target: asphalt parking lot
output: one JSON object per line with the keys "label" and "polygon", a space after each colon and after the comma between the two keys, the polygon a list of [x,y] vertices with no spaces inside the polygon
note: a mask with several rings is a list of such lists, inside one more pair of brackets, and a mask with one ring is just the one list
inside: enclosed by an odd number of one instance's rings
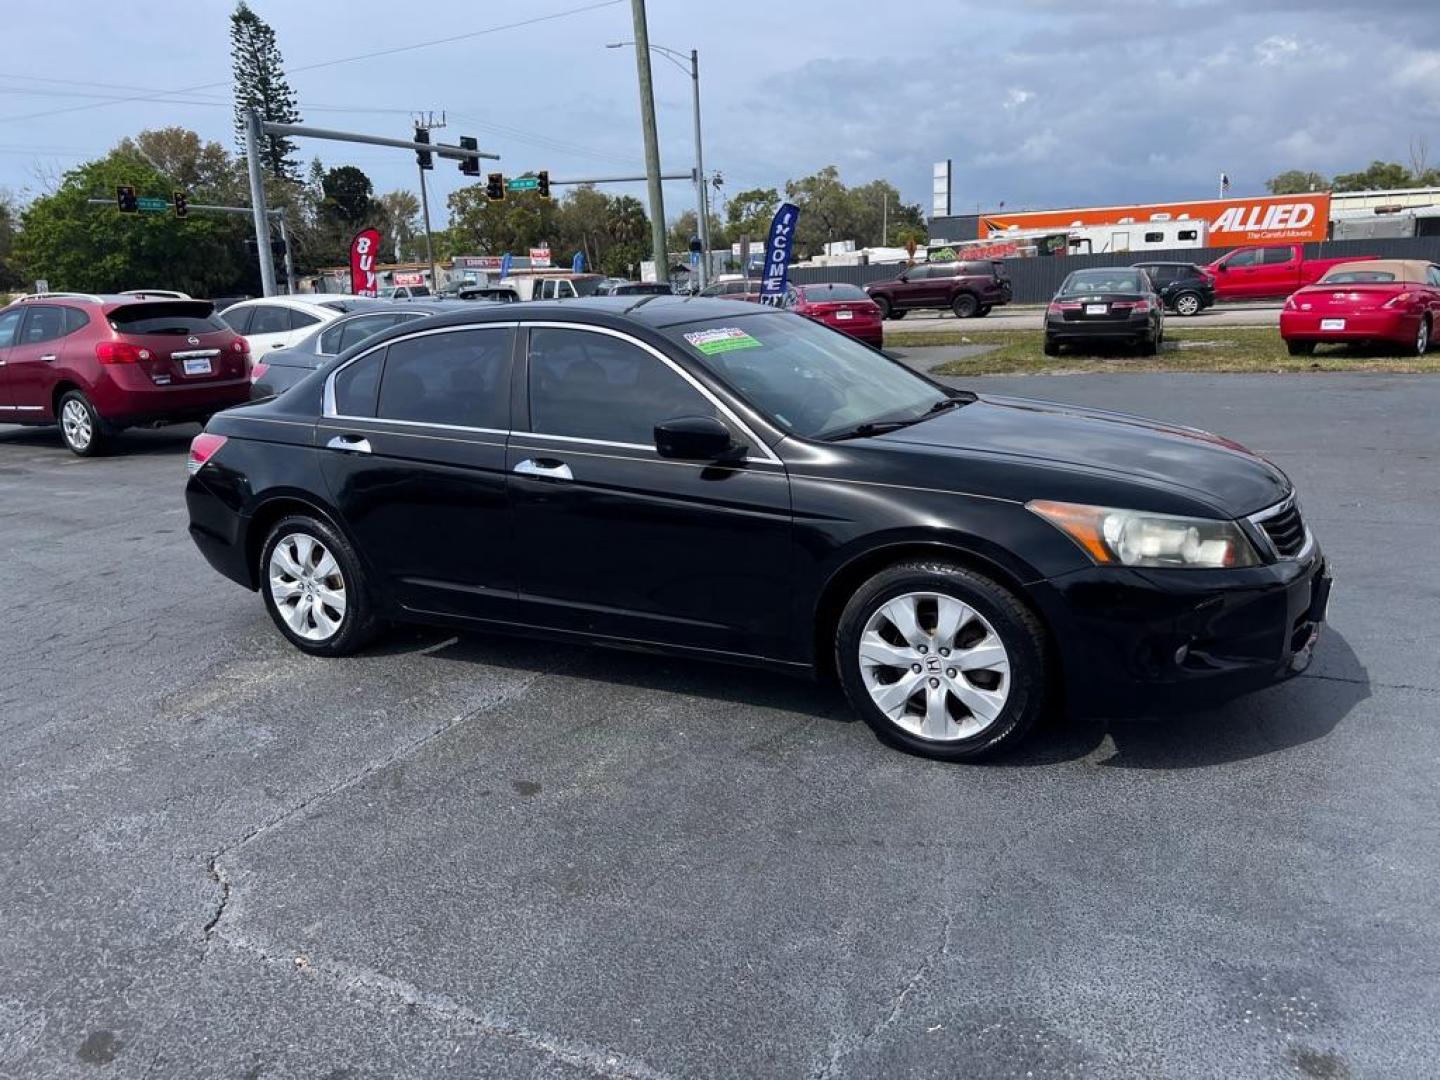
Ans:
{"label": "asphalt parking lot", "polygon": [[1440,647],[1440,578],[1430,547],[1440,526],[1440,379],[1381,375],[1249,376],[1133,375],[972,379],[983,388],[1144,413],[1215,429],[1251,445],[1289,470],[1338,576],[1329,628],[1307,675],[1216,712],[1149,722],[1052,725],[1012,758],[970,768],[917,760],[883,748],[829,690],[777,676],[629,654],[420,630],[398,633],[354,660],[318,661],[290,649],[271,628],[258,599],[210,572],[186,537],[184,452],[194,428],[131,435],[121,456],[88,461],[62,451],[54,432],[0,428],[5,633],[0,669],[0,1076],[11,1077],[981,1077],[1417,1077],[1440,1061]]}

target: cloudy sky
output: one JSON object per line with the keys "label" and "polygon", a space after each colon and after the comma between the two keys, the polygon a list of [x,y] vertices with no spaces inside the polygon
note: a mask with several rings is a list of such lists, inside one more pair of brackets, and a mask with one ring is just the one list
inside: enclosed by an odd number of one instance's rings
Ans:
{"label": "cloudy sky", "polygon": [[[707,168],[723,173],[726,192],[771,185],[834,163],[848,183],[884,177],[928,210],[931,164],[953,158],[955,207],[1044,207],[1211,195],[1223,169],[1239,192],[1259,192],[1266,178],[1285,168],[1346,172],[1377,158],[1408,161],[1413,137],[1429,137],[1432,164],[1440,160],[1440,0],[908,0],[883,6],[857,0],[727,1],[648,0],[651,41],[683,51],[700,49]],[[555,176],[613,175],[641,170],[643,160],[633,54],[603,46],[633,37],[629,0],[534,0],[522,5],[430,0],[414,5],[374,1],[251,0],[251,6],[274,27],[307,123],[404,137],[413,111],[446,110],[451,125],[438,139],[473,133],[511,174],[547,166]],[[43,190],[61,172],[144,128],[179,124],[231,145],[227,0],[68,0],[76,18],[56,18],[57,4],[5,4],[6,62],[0,75],[0,187],[22,196]],[[665,170],[688,170],[692,161],[689,76],[657,56],[654,76]],[[311,142],[301,155],[363,167],[381,192],[415,184],[413,159],[402,152]],[[436,162],[432,206],[463,180],[450,162]],[[693,204],[687,184],[666,186],[669,217]],[[402,47],[460,35],[464,39],[412,49]],[[504,25],[555,14],[525,27]]]}

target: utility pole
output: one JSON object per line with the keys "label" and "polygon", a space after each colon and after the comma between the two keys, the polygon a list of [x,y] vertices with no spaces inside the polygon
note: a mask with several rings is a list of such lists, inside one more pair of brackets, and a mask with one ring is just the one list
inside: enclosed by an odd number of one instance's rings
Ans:
{"label": "utility pole", "polygon": [[260,267],[262,294],[267,297],[276,295],[277,291],[272,254],[270,248],[270,236],[260,155],[261,127],[261,118],[258,111],[252,109],[246,112],[246,153],[255,231]]}
{"label": "utility pole", "polygon": [[706,212],[705,181],[702,150],[698,60],[698,51],[692,48],[690,55],[693,101],[696,172],[695,182],[696,186],[698,227],[703,250],[698,285],[703,288],[708,284],[709,238],[708,216]]}
{"label": "utility pole", "polygon": [[[417,160],[425,237],[426,258],[430,268],[430,287],[433,294],[438,294],[440,290],[433,250],[427,188],[425,175],[426,169]],[[418,115],[414,124],[417,134],[423,130],[428,137],[428,132],[445,128],[445,120],[443,112],[440,123],[436,124],[432,112],[422,119]]]}
{"label": "utility pole", "polygon": [[286,219],[284,210],[280,209],[274,213],[278,223],[279,237],[284,249],[284,261],[287,283],[287,290],[290,295],[294,295],[297,291],[292,252],[289,240]]}
{"label": "utility pole", "polygon": [[888,246],[888,191],[883,193],[882,216],[882,247]]}
{"label": "utility pole", "polygon": [[636,45],[635,49],[645,151],[652,230],[652,240],[657,282],[668,283],[668,259],[662,185],[648,37],[648,29],[644,0],[631,0]]}

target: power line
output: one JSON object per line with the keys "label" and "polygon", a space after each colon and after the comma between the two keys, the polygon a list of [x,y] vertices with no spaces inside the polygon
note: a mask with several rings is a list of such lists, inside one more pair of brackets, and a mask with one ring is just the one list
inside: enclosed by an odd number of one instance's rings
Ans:
{"label": "power line", "polygon": [[[289,75],[466,40],[575,15],[621,3],[625,0],[600,0],[587,5],[443,38],[356,55],[287,68],[284,74]],[[155,93],[146,93],[88,104],[0,118],[0,123],[12,122],[49,117],[111,104],[144,101],[163,101],[174,96],[230,86],[230,79]]]}

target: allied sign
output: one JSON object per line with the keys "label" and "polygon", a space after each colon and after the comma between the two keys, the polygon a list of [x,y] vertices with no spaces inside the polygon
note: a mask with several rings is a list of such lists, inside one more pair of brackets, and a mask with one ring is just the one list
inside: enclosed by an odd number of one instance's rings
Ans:
{"label": "allied sign", "polygon": [[352,239],[350,251],[351,292],[357,295],[375,297],[378,293],[378,282],[376,268],[381,239],[379,231],[373,228],[367,228],[356,233]]}
{"label": "allied sign", "polygon": [[1101,225],[1136,225],[1152,222],[1191,219],[1208,223],[1207,246],[1224,248],[1268,242],[1301,243],[1324,241],[1327,237],[1330,209],[1330,192],[1256,197],[1231,197],[1201,201],[1025,212],[1002,212],[982,214],[978,232],[982,239],[1012,227],[1024,230],[1072,228]]}
{"label": "allied sign", "polygon": [[780,205],[772,221],[767,239],[760,292],[759,302],[777,304],[785,294],[788,276],[788,267],[793,249],[795,227],[798,220],[799,208],[787,202]]}

